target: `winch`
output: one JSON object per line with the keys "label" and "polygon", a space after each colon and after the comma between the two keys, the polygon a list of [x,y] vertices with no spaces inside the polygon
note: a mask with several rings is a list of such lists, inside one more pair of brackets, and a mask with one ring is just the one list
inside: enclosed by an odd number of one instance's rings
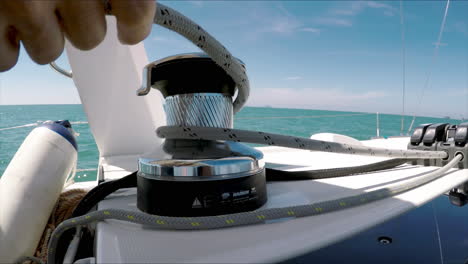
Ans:
{"label": "winch", "polygon": [[[225,214],[253,210],[263,205],[267,199],[263,153],[246,145],[234,141],[215,141],[199,139],[193,132],[194,139],[166,139],[162,149],[169,155],[170,159],[156,159],[140,158],[137,179],[137,205],[140,210],[152,214],[171,216],[201,216]],[[168,126],[199,127],[215,127],[228,129],[233,127],[233,100],[236,90],[235,83],[229,75],[204,53],[191,53],[167,57],[149,64],[144,69],[144,83],[142,88],[138,90],[138,95],[145,95],[153,88],[158,89],[166,99],[164,107]]]}

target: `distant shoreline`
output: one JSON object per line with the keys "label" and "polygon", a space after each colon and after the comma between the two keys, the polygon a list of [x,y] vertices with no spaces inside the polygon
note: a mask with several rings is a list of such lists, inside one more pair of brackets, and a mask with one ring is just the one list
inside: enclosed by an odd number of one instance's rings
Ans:
{"label": "distant shoreline", "polygon": [[[245,107],[254,108],[265,108],[278,109],[299,110],[314,110],[318,111],[339,112],[346,113],[367,114],[377,114],[377,112],[361,112],[346,110],[337,110],[321,109],[315,108],[317,109],[292,108],[282,107],[262,106],[247,106]],[[445,115],[437,116],[432,116],[416,115],[416,118],[434,118],[447,119]],[[380,115],[384,115],[401,116],[401,114],[378,112]],[[414,116],[412,115],[405,115],[405,118],[411,118]],[[448,118],[451,120],[462,120],[459,118]]]}
{"label": "distant shoreline", "polygon": [[[322,109],[300,108],[275,107],[270,105],[268,106],[246,106],[244,107],[253,108],[259,108],[276,109],[299,110],[325,111],[332,112],[352,113],[361,114],[375,114],[378,112],[361,112],[346,110],[338,110]],[[7,106],[54,106],[75,105],[83,105],[81,104],[23,104],[15,105],[1,104],[0,107]],[[439,118],[446,119],[447,115],[434,116],[430,116],[418,115],[415,117],[420,118]],[[400,114],[380,112],[379,112],[379,114],[384,115],[402,116]],[[450,120],[463,120],[460,118],[450,118]],[[414,117],[411,115],[405,115],[405,117],[410,118]]]}

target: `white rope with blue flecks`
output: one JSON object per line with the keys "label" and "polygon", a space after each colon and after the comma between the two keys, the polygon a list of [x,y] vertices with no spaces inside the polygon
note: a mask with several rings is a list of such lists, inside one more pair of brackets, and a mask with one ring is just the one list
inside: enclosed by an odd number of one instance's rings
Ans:
{"label": "white rope with blue flecks", "polygon": [[210,56],[213,61],[225,70],[228,75],[230,75],[236,84],[238,91],[237,97],[233,103],[233,108],[234,112],[238,112],[246,102],[249,96],[250,88],[248,79],[245,68],[224,46],[201,27],[194,22],[177,11],[158,2],[154,22],[154,23],[180,34],[189,40]]}
{"label": "white rope with blue flecks", "polygon": [[225,128],[203,127],[164,126],[157,129],[157,135],[162,138],[171,139],[214,140],[220,140],[242,142],[300,149],[307,150],[358,155],[375,156],[394,158],[415,159],[439,159],[447,158],[448,154],[443,151],[423,151],[413,150],[391,149],[379,148],[362,146],[317,140],[306,138],[282,135],[257,131],[253,131]]}

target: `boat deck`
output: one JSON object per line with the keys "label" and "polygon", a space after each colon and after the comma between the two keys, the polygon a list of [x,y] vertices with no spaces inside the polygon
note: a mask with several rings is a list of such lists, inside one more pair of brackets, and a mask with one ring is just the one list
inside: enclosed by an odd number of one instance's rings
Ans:
{"label": "boat deck", "polygon": [[[369,204],[317,216],[293,219],[273,223],[205,231],[166,231],[149,229],[144,226],[116,221],[99,222],[97,229],[97,263],[186,262],[228,262],[232,263],[247,262],[267,262],[287,260],[333,244],[376,226],[391,218],[396,217],[444,194],[455,184],[462,184],[468,180],[468,170],[451,169],[446,176],[414,190]],[[305,204],[358,194],[399,182],[403,182],[437,169],[437,167],[421,167],[407,164],[390,170],[360,175],[330,179],[267,183],[269,202],[262,208],[271,208]],[[384,158],[358,156],[288,149],[277,147],[262,147],[266,162],[289,164],[282,169],[297,170],[352,166],[380,161]],[[99,209],[120,207],[129,210],[136,210],[136,189],[126,189],[118,192],[99,204]],[[363,144],[370,146],[405,149],[409,138],[363,140]],[[105,178],[118,178],[131,172],[118,166],[103,164]],[[129,159],[121,158],[122,164],[132,164]],[[461,212],[466,208],[455,208]],[[413,239],[419,236],[415,233]]]}

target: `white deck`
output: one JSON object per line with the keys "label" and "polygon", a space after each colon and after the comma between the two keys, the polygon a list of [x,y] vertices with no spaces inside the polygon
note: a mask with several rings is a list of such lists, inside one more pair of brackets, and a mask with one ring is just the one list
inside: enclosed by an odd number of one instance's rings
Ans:
{"label": "white deck", "polygon": [[[99,223],[97,235],[97,263],[188,262],[214,263],[265,262],[278,261],[320,248],[345,238],[383,222],[384,220],[401,214],[431,200],[449,190],[455,184],[460,184],[468,180],[468,170],[458,170],[454,169],[445,177],[415,190],[370,204],[323,215],[289,220],[276,223],[206,231],[170,231],[150,230],[139,225],[113,221]],[[263,208],[280,207],[310,203],[356,194],[382,187],[388,184],[406,180],[436,169],[436,167],[420,167],[405,165],[398,168],[376,173],[332,179],[268,183],[268,202]],[[384,160],[380,158],[356,156],[287,149],[278,147],[260,148],[264,152],[266,161],[270,162],[295,165],[289,169],[305,166],[309,169],[314,169],[363,164]],[[118,207],[136,211],[136,202],[135,189],[128,189],[119,192],[99,204],[99,209]],[[364,145],[392,148],[405,148],[409,138],[394,138],[363,141]],[[116,178],[131,172],[111,165],[104,165],[105,177]],[[127,164],[135,162],[132,156]]]}

